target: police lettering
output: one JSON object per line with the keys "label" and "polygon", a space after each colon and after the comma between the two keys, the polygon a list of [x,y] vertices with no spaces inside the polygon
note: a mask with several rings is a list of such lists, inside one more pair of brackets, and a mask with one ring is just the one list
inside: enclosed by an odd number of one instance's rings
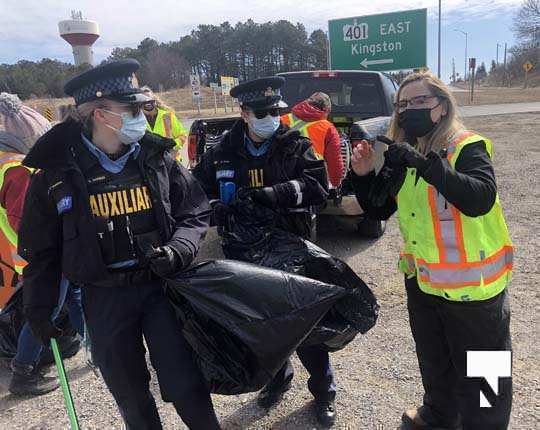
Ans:
{"label": "police lettering", "polygon": [[249,171],[250,183],[250,187],[257,188],[262,187],[264,186],[264,182],[263,169],[250,169]]}
{"label": "police lettering", "polygon": [[152,207],[150,196],[146,186],[142,186],[131,189],[104,193],[94,195],[90,195],[90,205],[92,212],[95,216],[99,216],[110,217],[135,213],[151,209]]}

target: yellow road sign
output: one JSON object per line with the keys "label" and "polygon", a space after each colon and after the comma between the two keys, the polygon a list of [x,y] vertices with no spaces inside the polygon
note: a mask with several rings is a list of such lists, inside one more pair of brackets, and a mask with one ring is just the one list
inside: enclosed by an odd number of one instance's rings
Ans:
{"label": "yellow road sign", "polygon": [[523,64],[524,71],[529,72],[533,67],[532,63],[529,61],[528,61]]}

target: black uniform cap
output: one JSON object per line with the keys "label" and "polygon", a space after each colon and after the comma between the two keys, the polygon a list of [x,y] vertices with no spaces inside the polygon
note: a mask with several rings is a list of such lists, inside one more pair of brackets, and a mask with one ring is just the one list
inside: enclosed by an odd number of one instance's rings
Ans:
{"label": "black uniform cap", "polygon": [[282,108],[287,107],[280,94],[280,89],[283,85],[285,81],[284,77],[275,76],[273,77],[265,77],[245,82],[232,88],[230,91],[230,96],[237,98],[241,105],[250,107],[254,109],[258,109],[274,107]]}
{"label": "black uniform cap", "polygon": [[66,83],[64,87],[64,92],[74,98],[76,105],[103,98],[109,99],[124,103],[139,103],[152,100],[149,96],[145,95],[139,87],[134,74],[140,67],[139,61],[132,59],[123,59],[95,67],[76,76]]}

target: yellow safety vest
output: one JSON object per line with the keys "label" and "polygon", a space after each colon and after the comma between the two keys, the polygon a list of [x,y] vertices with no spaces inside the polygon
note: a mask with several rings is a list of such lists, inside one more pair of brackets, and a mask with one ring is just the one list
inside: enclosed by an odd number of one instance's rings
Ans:
{"label": "yellow safety vest", "polygon": [[[14,268],[16,272],[20,275],[22,274],[22,270],[27,263],[17,253],[17,234],[9,224],[7,211],[4,207],[0,206],[0,227],[1,231],[0,240],[0,249],[2,261],[5,264],[2,264],[1,270],[5,273],[6,264]],[[0,190],[4,184],[4,177],[8,169],[21,165],[24,158],[24,155],[7,152],[0,152]]]}
{"label": "yellow safety vest", "polygon": [[174,149],[177,153],[177,160],[181,163],[181,158],[180,151],[184,144],[187,132],[181,123],[175,115],[174,112],[158,108],[157,114],[153,129],[149,122],[147,125],[147,129],[152,132],[161,136],[173,139],[176,144]]}
{"label": "yellow safety vest", "polygon": [[[435,188],[420,177],[416,183],[416,169],[408,168],[405,180],[397,196],[399,226],[404,240],[404,247],[400,257],[399,268],[409,277],[416,276],[421,290],[426,293],[442,297],[452,301],[476,301],[489,299],[500,293],[508,285],[512,275],[513,248],[498,196],[492,208],[487,214],[476,217],[467,217],[445,199]],[[447,151],[447,160],[453,169],[461,151],[465,146],[480,141],[484,141],[489,156],[492,157],[492,142],[472,132],[464,132],[452,138]]]}

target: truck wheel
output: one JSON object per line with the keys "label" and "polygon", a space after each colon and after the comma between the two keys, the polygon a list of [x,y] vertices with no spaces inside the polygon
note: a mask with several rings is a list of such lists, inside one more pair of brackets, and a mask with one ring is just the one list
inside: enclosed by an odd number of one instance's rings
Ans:
{"label": "truck wheel", "polygon": [[359,234],[363,237],[367,238],[374,239],[378,238],[382,236],[385,230],[386,226],[386,221],[377,220],[373,220],[365,217],[357,224]]}

